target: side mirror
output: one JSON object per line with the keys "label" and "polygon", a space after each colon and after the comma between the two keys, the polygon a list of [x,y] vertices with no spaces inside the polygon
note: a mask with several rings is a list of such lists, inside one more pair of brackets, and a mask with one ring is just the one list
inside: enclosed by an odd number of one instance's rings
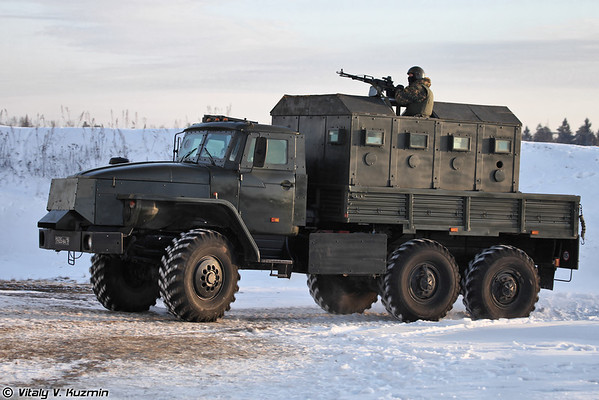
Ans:
{"label": "side mirror", "polygon": [[175,134],[174,138],[173,151],[173,161],[176,161],[179,154],[179,149],[181,145],[181,135],[185,133],[186,132],[182,131]]}
{"label": "side mirror", "polygon": [[256,139],[256,143],[254,151],[253,166],[256,167],[263,167],[265,163],[266,156],[267,150],[267,139],[264,137],[259,137]]}

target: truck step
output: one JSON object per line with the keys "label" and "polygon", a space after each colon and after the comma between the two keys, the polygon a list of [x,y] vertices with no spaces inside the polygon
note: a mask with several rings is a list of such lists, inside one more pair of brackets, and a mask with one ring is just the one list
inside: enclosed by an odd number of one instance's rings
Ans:
{"label": "truck step", "polygon": [[280,278],[285,278],[290,279],[293,268],[293,261],[285,259],[261,259],[260,262],[266,265],[270,265],[270,276]]}

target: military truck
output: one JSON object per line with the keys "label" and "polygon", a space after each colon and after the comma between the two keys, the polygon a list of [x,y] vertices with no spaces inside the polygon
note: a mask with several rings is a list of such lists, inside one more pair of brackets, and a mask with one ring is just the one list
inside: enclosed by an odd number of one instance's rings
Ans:
{"label": "military truck", "polygon": [[507,107],[436,102],[432,118],[402,117],[382,98],[333,94],[297,96],[285,95],[271,111],[272,126],[223,116],[208,116],[175,136],[173,161],[131,163],[124,159],[112,159],[110,165],[52,181],[46,215],[38,222],[40,248],[67,251],[71,260],[77,252],[91,253],[91,282],[97,298],[107,309],[136,312],[147,310],[160,296],[171,313],[184,321],[209,322],[222,317],[236,297],[240,270],[267,270],[274,277],[287,278],[293,273],[306,274],[309,291],[318,305],[332,314],[362,313],[380,298],[387,311],[401,321],[438,320],[444,317],[462,292],[466,309],[473,318],[511,318],[528,316],[537,302],[540,288],[553,289],[556,269],[576,270],[579,258],[580,198],[574,195],[525,194],[518,191],[522,124]]}

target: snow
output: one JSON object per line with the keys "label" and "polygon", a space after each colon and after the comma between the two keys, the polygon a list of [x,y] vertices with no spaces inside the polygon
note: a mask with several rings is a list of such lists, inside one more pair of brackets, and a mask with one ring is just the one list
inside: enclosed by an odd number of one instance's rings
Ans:
{"label": "snow", "polygon": [[[520,188],[522,192],[581,194],[587,228],[585,245],[581,246],[580,268],[569,283],[557,282],[554,291],[541,290],[539,303],[530,318],[507,320],[470,320],[460,298],[446,318],[438,322],[399,323],[388,315],[379,302],[363,315],[338,316],[325,313],[311,300],[304,275],[295,275],[290,279],[276,279],[261,271],[242,271],[240,290],[230,312],[215,324],[184,324],[171,317],[160,302],[147,313],[137,314],[116,313],[102,309],[84,283],[88,281],[89,256],[83,254],[74,267],[67,265],[66,254],[38,249],[37,222],[43,215],[51,176],[65,176],[78,170],[106,164],[110,156],[126,156],[135,161],[170,158],[174,130],[47,129],[0,127],[0,280],[35,281],[14,283],[19,290],[0,289],[0,388],[60,388],[64,397],[66,388],[110,390],[110,398],[146,397],[150,398],[345,399],[516,398],[539,399],[599,399],[599,271],[595,266],[599,251],[596,232],[599,225],[597,172],[599,168],[599,148],[525,142],[522,146]],[[38,285],[47,285],[64,289],[41,290]],[[569,279],[569,271],[558,271],[562,279]]]}
{"label": "snow", "polygon": [[[0,292],[0,337],[9,350],[2,351],[7,360],[0,362],[1,383],[13,387],[76,388],[106,388],[114,398],[145,397],[151,398],[254,399],[384,399],[477,398],[595,399],[599,388],[599,333],[597,296],[549,295],[541,299],[537,312],[527,319],[473,321],[466,317],[462,307],[455,307],[443,321],[402,324],[389,317],[379,304],[364,315],[342,316],[330,315],[291,292],[297,303],[293,306],[271,302],[270,294],[243,293],[225,318],[215,324],[191,324],[174,321],[160,304],[144,314],[115,313],[103,310],[90,293],[78,295],[5,290]],[[10,327],[15,336],[1,334]],[[251,303],[243,299],[250,296],[259,298]],[[281,298],[289,293],[281,289]],[[19,318],[11,318],[17,309]],[[43,346],[38,339],[43,335]]]}

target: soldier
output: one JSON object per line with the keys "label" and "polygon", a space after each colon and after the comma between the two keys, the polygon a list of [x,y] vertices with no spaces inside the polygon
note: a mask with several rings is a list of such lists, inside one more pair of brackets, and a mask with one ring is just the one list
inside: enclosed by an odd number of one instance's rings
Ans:
{"label": "soldier", "polygon": [[431,83],[429,78],[424,77],[424,71],[421,67],[415,66],[407,71],[409,85],[405,88],[401,85],[396,89],[395,96],[398,106],[403,106],[407,108],[402,115],[407,116],[430,117],[433,110],[433,94],[430,88]]}

